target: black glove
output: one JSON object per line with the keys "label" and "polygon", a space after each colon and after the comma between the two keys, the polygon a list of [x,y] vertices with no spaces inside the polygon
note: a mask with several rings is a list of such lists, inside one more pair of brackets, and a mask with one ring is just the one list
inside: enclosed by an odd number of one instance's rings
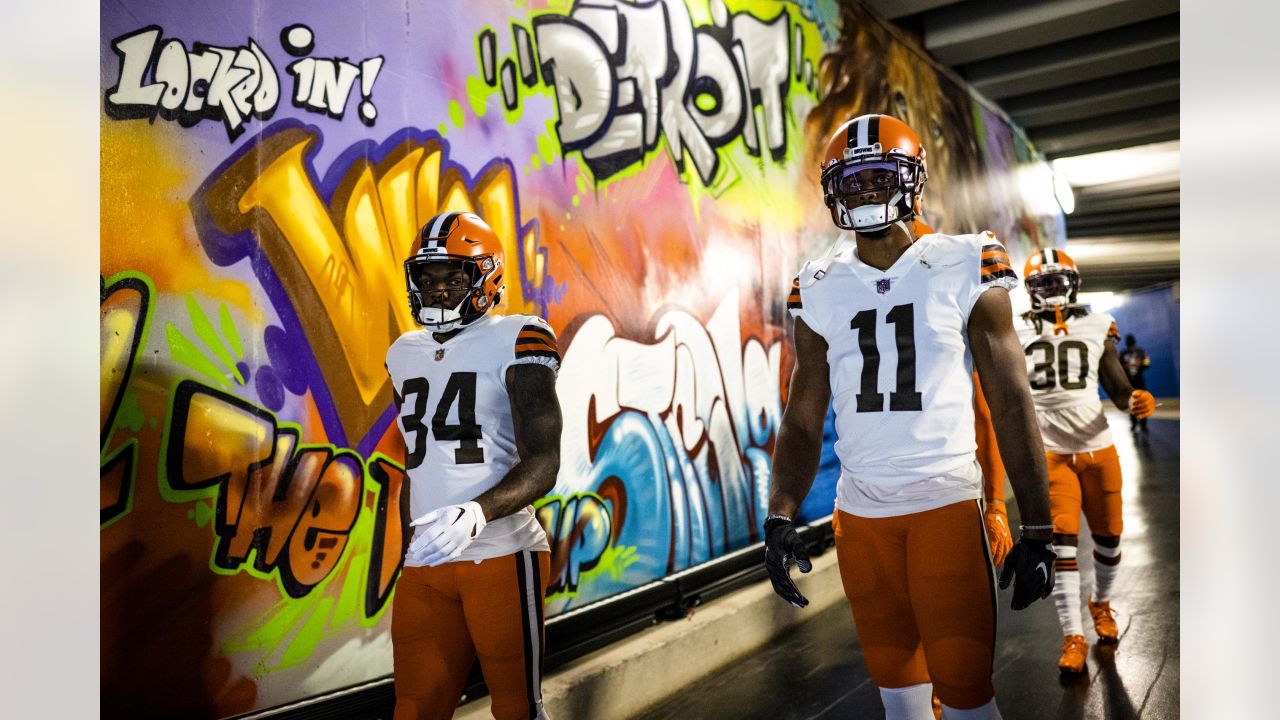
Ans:
{"label": "black glove", "polygon": [[1054,570],[1056,555],[1051,546],[1050,541],[1021,538],[1014,546],[1006,558],[999,579],[999,587],[1005,590],[1014,579],[1014,590],[1011,606],[1014,611],[1024,609],[1037,599],[1048,597],[1054,586],[1055,577]]}
{"label": "black glove", "polygon": [[800,592],[790,577],[789,570],[794,563],[802,573],[809,573],[813,566],[805,550],[804,544],[797,532],[792,521],[784,516],[772,516],[766,520],[764,528],[766,536],[765,565],[773,586],[775,593],[797,607],[803,608],[810,603]]}

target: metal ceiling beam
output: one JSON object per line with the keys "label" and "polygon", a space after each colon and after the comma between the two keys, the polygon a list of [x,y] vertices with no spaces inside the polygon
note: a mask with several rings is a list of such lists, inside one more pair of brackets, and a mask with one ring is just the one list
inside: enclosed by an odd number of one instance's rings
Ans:
{"label": "metal ceiling beam", "polygon": [[1072,186],[1077,206],[1107,199],[1139,196],[1149,193],[1178,192],[1180,188],[1180,176],[1176,175],[1169,175],[1142,177],[1129,180],[1080,187]]}
{"label": "metal ceiling beam", "polygon": [[1103,31],[1178,11],[1178,0],[1058,0],[1054,2],[1010,3],[1003,0],[972,0],[927,13],[924,17],[924,45],[933,56],[945,64],[952,65],[982,60],[1042,46]]}
{"label": "metal ceiling beam", "polygon": [[870,7],[886,19],[892,20],[932,10],[959,2],[961,0],[864,0],[864,4]]}
{"label": "metal ceiling beam", "polygon": [[1180,128],[1179,102],[1169,102],[1128,111],[1100,116],[1086,120],[1040,127],[1028,132],[1028,136],[1037,149],[1046,154],[1056,157],[1145,144],[1176,138]]}
{"label": "metal ceiling beam", "polygon": [[1010,98],[1001,102],[1001,106],[1018,124],[1027,129],[1079,120],[1101,115],[1178,100],[1180,96],[1179,63],[1169,63],[1156,67],[1070,85],[1042,92]]}
{"label": "metal ceiling beam", "polygon": [[1149,67],[1179,61],[1179,15],[1175,13],[1155,19],[963,66],[957,69],[977,91],[989,99],[998,100]]}
{"label": "metal ceiling beam", "polygon": [[1084,200],[1077,193],[1074,213],[1067,218],[1078,216],[1083,217],[1102,213],[1164,207],[1178,207],[1180,203],[1180,191],[1175,187],[1174,189],[1135,195],[1122,195],[1100,196]]}
{"label": "metal ceiling beam", "polygon": [[1064,249],[1076,261],[1082,276],[1082,291],[1114,291],[1134,289],[1180,279],[1180,237],[1175,233],[1157,234],[1097,237],[1082,241],[1070,237]]}

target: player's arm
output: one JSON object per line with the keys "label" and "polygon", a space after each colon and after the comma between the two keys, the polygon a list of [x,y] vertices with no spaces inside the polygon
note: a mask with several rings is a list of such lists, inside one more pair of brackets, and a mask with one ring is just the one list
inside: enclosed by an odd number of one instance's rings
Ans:
{"label": "player's arm", "polygon": [[810,572],[812,565],[792,521],[800,505],[810,489],[820,461],[824,422],[830,399],[829,369],[826,357],[827,347],[826,341],[798,317],[794,322],[795,363],[773,457],[769,512],[764,528],[766,542],[765,565],[775,592],[796,607],[805,607],[809,602],[799,591],[790,577],[790,568],[794,564],[803,572]]}
{"label": "player's arm", "polygon": [[476,498],[487,520],[507,516],[529,505],[549,492],[554,486],[560,463],[560,443],[562,427],[562,414],[555,388],[556,373],[551,367],[541,364],[523,363],[510,366],[505,374],[519,460],[499,483]]}
{"label": "player's arm", "polygon": [[1147,390],[1135,390],[1128,379],[1128,375],[1120,361],[1114,337],[1109,336],[1104,343],[1104,351],[1099,366],[1099,380],[1108,396],[1116,407],[1140,418],[1145,418],[1153,414],[1155,407],[1154,397]]}
{"label": "player's arm", "polygon": [[[992,289],[981,294],[970,315],[968,334],[974,360],[991,414],[1000,456],[1004,463],[1017,500],[1024,525],[1048,525],[1051,521],[1048,497],[1047,464],[1027,379],[1024,354],[1012,324],[1012,308],[1007,290]],[[1049,540],[1052,533],[1047,531],[1026,531],[1025,537]]]}
{"label": "player's arm", "polygon": [[1016,578],[1012,608],[1020,609],[1049,594],[1053,585],[1052,523],[1049,504],[1047,464],[1027,380],[1024,354],[1012,324],[1012,308],[1007,290],[992,288],[980,294],[970,314],[968,332],[971,351],[991,413],[1000,455],[1005,464],[1021,514],[1023,529],[1006,562],[999,582],[1003,588]]}
{"label": "player's arm", "polygon": [[824,422],[830,399],[829,371],[826,354],[828,344],[801,319],[795,318],[794,325],[795,362],[789,386],[787,403],[783,413],[773,457],[769,514],[793,517],[811,487],[820,461]]}
{"label": "player's arm", "polygon": [[1103,355],[1099,363],[1099,380],[1107,394],[1117,408],[1121,410],[1128,410],[1133,389],[1126,373],[1120,361],[1115,341],[1109,337],[1104,343]]}

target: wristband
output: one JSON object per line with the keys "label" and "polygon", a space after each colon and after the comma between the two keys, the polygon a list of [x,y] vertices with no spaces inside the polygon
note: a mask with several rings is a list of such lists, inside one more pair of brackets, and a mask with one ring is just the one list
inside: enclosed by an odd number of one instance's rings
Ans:
{"label": "wristband", "polygon": [[777,524],[778,523],[791,523],[794,521],[790,517],[780,514],[771,514],[766,517],[764,525],[766,530],[770,527],[771,523]]}
{"label": "wristband", "polygon": [[1028,530],[1036,531],[1037,530],[1047,530],[1051,531],[1055,529],[1054,524],[1044,524],[1040,525],[1019,525],[1020,532],[1024,532]]}

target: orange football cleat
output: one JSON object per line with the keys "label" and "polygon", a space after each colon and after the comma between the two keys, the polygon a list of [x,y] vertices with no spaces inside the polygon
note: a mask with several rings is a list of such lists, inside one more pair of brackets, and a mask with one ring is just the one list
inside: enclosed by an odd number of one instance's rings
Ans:
{"label": "orange football cleat", "polygon": [[1064,638],[1062,655],[1057,663],[1061,672],[1079,673],[1084,670],[1088,649],[1088,645],[1082,635],[1068,635]]}
{"label": "orange football cleat", "polygon": [[1114,641],[1118,640],[1119,636],[1117,624],[1114,618],[1114,611],[1110,606],[1109,601],[1095,603],[1091,598],[1088,602],[1088,607],[1093,620],[1095,629],[1100,640]]}

